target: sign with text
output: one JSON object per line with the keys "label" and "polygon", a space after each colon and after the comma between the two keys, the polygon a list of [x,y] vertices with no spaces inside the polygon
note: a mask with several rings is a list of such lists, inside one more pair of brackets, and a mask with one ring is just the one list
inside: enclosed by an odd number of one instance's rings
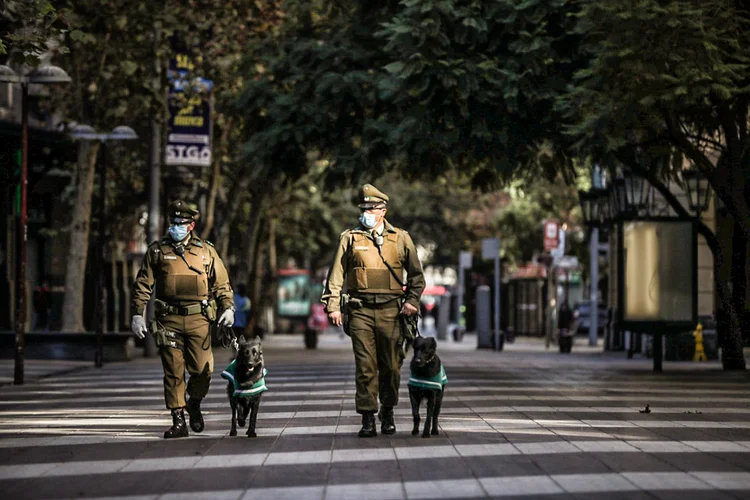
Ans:
{"label": "sign with text", "polygon": [[554,220],[548,220],[544,222],[544,251],[550,251],[557,248],[560,242],[559,239],[559,225],[558,221]]}
{"label": "sign with text", "polygon": [[[178,55],[170,61],[168,76],[170,83],[168,97],[169,119],[168,117],[165,165],[199,166],[206,167],[211,165],[212,152],[211,147],[211,114],[210,93],[213,81],[201,78],[189,79],[189,74],[193,68],[192,64],[185,55]],[[188,86],[192,87],[189,96],[185,91]]]}
{"label": "sign with text", "polygon": [[499,258],[500,246],[500,242],[498,238],[488,238],[482,240],[482,256],[483,260],[491,260]]}

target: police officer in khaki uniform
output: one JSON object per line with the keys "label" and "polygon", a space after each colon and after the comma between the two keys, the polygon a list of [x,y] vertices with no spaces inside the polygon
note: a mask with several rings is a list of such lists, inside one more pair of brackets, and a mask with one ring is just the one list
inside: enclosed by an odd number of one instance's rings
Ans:
{"label": "police officer in khaki uniform", "polygon": [[[360,188],[360,226],[342,233],[321,301],[325,304],[330,321],[340,327],[348,318],[347,333],[351,336],[356,366],[356,411],[362,415],[362,428],[359,432],[359,437],[372,437],[376,435],[375,414],[378,410],[378,397],[381,403],[380,414],[382,434],[395,434],[393,407],[397,404],[400,381],[400,369],[404,358],[401,343],[400,315],[412,316],[418,314],[420,297],[425,286],[423,272],[413,241],[407,232],[391,225],[385,218],[389,197],[369,183]],[[344,293],[349,296],[347,311],[341,311],[340,299]]]}
{"label": "police officer in khaki uniform", "polygon": [[[163,434],[165,438],[188,437],[183,409],[187,408],[190,419],[190,428],[199,433],[205,427],[199,404],[208,392],[213,370],[213,361],[209,324],[216,319],[216,306],[222,311],[218,325],[231,327],[234,321],[233,294],[225,267],[212,243],[200,239],[192,232],[199,214],[195,208],[180,200],[170,203],[168,213],[169,223],[168,234],[149,246],[133,285],[132,296],[132,309],[135,313],[131,325],[136,336],[143,339],[148,330],[144,316],[146,304],[155,288],[155,317],[150,326],[160,353],[164,374],[164,390],[166,405],[171,411],[173,426]],[[186,388],[185,369],[191,374]],[[186,402],[186,391],[190,399]]]}

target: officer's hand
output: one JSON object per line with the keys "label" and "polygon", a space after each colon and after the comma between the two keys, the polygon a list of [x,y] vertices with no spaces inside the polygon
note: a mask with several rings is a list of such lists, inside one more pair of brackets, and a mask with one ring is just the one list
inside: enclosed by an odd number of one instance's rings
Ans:
{"label": "officer's hand", "polygon": [[133,315],[131,323],[131,328],[134,333],[139,339],[143,339],[148,331],[144,317],[141,315]]}
{"label": "officer's hand", "polygon": [[404,303],[401,313],[405,315],[406,316],[412,316],[418,313],[418,309],[412,305],[408,303]]}
{"label": "officer's hand", "polygon": [[232,327],[234,323],[234,311],[231,309],[226,309],[221,315],[218,321],[218,325],[224,327]]}
{"label": "officer's hand", "polygon": [[328,316],[330,321],[334,326],[339,327],[341,326],[343,322],[342,318],[342,314],[339,310],[335,312],[331,312]]}

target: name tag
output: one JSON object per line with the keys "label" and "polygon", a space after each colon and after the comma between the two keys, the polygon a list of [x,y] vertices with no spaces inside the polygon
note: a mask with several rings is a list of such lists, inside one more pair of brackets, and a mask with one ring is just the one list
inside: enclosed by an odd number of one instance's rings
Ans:
{"label": "name tag", "polygon": [[354,249],[356,251],[365,251],[369,250],[369,247],[365,246],[355,246]]}
{"label": "name tag", "polygon": [[177,258],[178,257],[174,256],[165,255],[164,258],[170,260],[176,260]]}

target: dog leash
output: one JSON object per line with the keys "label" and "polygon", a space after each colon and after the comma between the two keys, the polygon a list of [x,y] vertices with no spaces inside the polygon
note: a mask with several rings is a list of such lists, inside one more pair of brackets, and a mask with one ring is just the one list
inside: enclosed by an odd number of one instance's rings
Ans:
{"label": "dog leash", "polygon": [[231,327],[225,326],[218,326],[222,347],[226,348],[233,347],[235,351],[239,351],[239,346],[237,338],[234,333],[234,331]]}

